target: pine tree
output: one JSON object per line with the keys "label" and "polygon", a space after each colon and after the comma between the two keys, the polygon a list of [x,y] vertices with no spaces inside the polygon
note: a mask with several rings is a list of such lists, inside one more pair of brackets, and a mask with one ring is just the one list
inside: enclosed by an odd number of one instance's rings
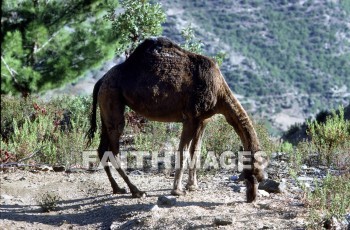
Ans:
{"label": "pine tree", "polygon": [[112,58],[118,45],[111,29],[111,23],[103,19],[103,15],[112,7],[117,7],[118,1],[114,0],[53,0],[49,1],[37,0],[2,0],[1,32],[1,94],[13,93],[11,94],[22,93],[25,97],[28,93],[41,91],[60,86],[65,83],[72,81],[88,70],[96,66],[106,59]]}

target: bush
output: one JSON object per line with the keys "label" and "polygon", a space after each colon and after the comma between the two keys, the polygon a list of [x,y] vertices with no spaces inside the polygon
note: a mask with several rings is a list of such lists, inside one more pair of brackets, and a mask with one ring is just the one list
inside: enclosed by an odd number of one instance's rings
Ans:
{"label": "bush", "polygon": [[343,157],[349,154],[350,146],[350,122],[344,119],[344,108],[340,106],[338,115],[333,109],[332,115],[327,117],[325,123],[320,123],[317,121],[312,122],[308,122],[308,129],[307,133],[310,135],[312,144],[316,149],[319,155],[320,162],[325,163],[329,166],[333,164],[339,165],[344,163],[342,160]]}
{"label": "bush", "polygon": [[49,212],[55,210],[59,201],[61,198],[57,195],[52,193],[46,192],[37,198],[37,201],[40,206],[44,212]]}
{"label": "bush", "polygon": [[283,153],[292,154],[294,151],[293,145],[291,143],[287,142],[283,142],[280,147],[280,151]]}
{"label": "bush", "polygon": [[332,111],[331,116],[327,116],[324,123],[320,123],[319,121],[307,122],[308,128],[308,133],[311,137],[311,141],[304,141],[299,143],[294,151],[291,155],[291,175],[296,178],[302,164],[306,164],[316,166],[320,164],[325,164],[329,166],[333,166],[333,170],[328,172],[334,172],[335,169],[337,174],[333,175],[328,173],[322,182],[316,182],[316,187],[312,192],[308,187],[302,186],[305,192],[305,203],[310,210],[308,218],[309,224],[308,228],[319,229],[328,224],[333,229],[332,219],[335,218],[340,221],[350,209],[350,175],[348,171],[350,168],[350,122],[344,119],[344,111],[341,106],[338,112]]}
{"label": "bush", "polygon": [[[310,210],[310,215],[308,219],[310,228],[321,229],[325,224],[325,222],[332,222],[332,218],[334,217],[338,220],[343,220],[344,216],[350,209],[350,173],[342,176],[333,176],[329,174],[323,180],[322,184],[316,184],[316,187],[314,191],[307,191],[305,203]],[[336,227],[333,225],[332,229]]]}
{"label": "bush", "polygon": [[[84,138],[88,123],[89,113],[91,102],[89,98],[85,97],[74,97],[76,98],[64,97],[55,99],[49,102],[44,102],[36,98],[26,98],[28,99],[9,97],[1,97],[2,111],[1,123],[2,129],[1,148],[2,152],[8,152],[12,157],[12,161],[20,161],[24,159],[30,159],[31,162],[40,163],[71,165],[73,164],[78,165],[82,163],[82,153],[85,146],[85,142]],[[95,147],[98,143],[93,143]]]}
{"label": "bush", "polygon": [[205,157],[206,155],[208,151],[213,151],[218,158],[223,151],[231,151],[237,153],[241,148],[242,144],[238,136],[232,127],[228,124],[223,116],[219,115],[212,118],[212,119],[207,125],[203,139],[202,150]]}

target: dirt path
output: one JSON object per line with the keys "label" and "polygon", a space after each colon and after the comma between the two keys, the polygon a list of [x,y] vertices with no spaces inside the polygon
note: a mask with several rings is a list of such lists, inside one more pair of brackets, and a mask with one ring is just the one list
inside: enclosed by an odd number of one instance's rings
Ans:
{"label": "dirt path", "polygon": [[[1,173],[1,206],[0,211],[1,218],[0,229],[115,229],[201,229],[205,228],[238,229],[303,229],[305,212],[300,201],[300,195],[287,192],[283,194],[271,194],[267,197],[261,195],[256,203],[252,204],[245,203],[245,192],[234,192],[229,181],[229,176],[223,173],[210,176],[200,177],[200,191],[192,192],[182,197],[178,197],[174,206],[170,207],[157,206],[158,197],[162,195],[168,195],[172,186],[173,178],[160,174],[155,174],[131,173],[131,179],[143,190],[147,191],[148,197],[141,199],[132,199],[130,194],[122,195],[111,195],[111,189],[104,171],[91,173],[85,172],[76,173],[54,172],[44,172],[34,173],[26,171],[18,170],[11,173]],[[58,194],[61,198],[57,210],[47,213],[43,212],[37,203],[37,197],[46,192]],[[222,227],[214,225],[215,219],[228,219],[233,222]],[[244,191],[244,184],[239,185]]]}

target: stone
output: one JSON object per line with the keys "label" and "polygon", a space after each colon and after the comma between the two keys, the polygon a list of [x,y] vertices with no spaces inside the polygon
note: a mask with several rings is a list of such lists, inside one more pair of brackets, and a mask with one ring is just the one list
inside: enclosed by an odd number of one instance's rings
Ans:
{"label": "stone", "polygon": [[277,182],[273,180],[269,179],[266,179],[259,183],[258,189],[260,190],[264,190],[270,193],[281,193],[285,192],[286,188],[286,186],[285,182]]}
{"label": "stone", "polygon": [[144,173],[142,171],[138,170],[134,170],[130,172],[130,175],[137,176],[143,175]]}
{"label": "stone", "polygon": [[84,172],[84,170],[79,168],[72,168],[68,169],[64,172],[69,173],[80,173]]}
{"label": "stone", "polygon": [[314,178],[305,176],[300,176],[296,179],[299,181],[314,181]]}
{"label": "stone", "polygon": [[229,188],[230,186],[233,190],[233,191],[238,193],[242,192],[241,186],[240,186],[236,184],[232,184],[234,183],[230,184],[229,183]]}
{"label": "stone", "polygon": [[308,166],[307,165],[303,165],[302,164],[301,169],[304,170],[308,169]]}
{"label": "stone", "polygon": [[160,207],[158,205],[154,205],[150,210],[152,211],[156,211],[160,210]]}
{"label": "stone", "polygon": [[38,170],[47,172],[48,171],[53,171],[53,168],[50,166],[44,165],[42,165],[36,168]]}
{"label": "stone", "polygon": [[1,199],[8,200],[14,199],[12,198],[14,197],[6,194],[2,194],[1,197]]}
{"label": "stone", "polygon": [[65,166],[61,165],[57,166],[54,166],[52,167],[54,172],[64,172],[65,170]]}
{"label": "stone", "polygon": [[239,177],[240,176],[234,175],[232,176],[230,176],[229,179],[231,181],[238,181]]}
{"label": "stone", "polygon": [[169,206],[174,206],[176,203],[176,197],[174,196],[162,196],[158,197],[158,202],[157,200],[158,205]]}
{"label": "stone", "polygon": [[263,190],[258,190],[258,193],[263,197],[269,197],[270,195],[267,191]]}
{"label": "stone", "polygon": [[219,216],[215,217],[214,221],[214,225],[220,226],[227,225],[231,225],[233,222],[232,217],[228,216]]}

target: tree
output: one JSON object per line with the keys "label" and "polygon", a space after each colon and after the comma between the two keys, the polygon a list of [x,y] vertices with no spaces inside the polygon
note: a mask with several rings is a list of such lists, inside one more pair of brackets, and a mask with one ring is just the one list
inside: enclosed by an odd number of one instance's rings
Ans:
{"label": "tree", "polygon": [[113,7],[110,9],[108,15],[105,16],[105,19],[112,22],[113,30],[116,37],[119,43],[118,49],[116,50],[118,55],[124,52],[127,57],[135,48],[138,44],[146,38],[153,36],[159,36],[162,32],[162,28],[161,24],[165,22],[166,16],[160,4],[152,4],[147,1],[149,0],[122,0],[121,5],[123,9],[123,12],[118,14]]}
{"label": "tree", "polygon": [[103,19],[103,15],[112,6],[116,7],[119,1],[113,0],[100,1],[96,0],[53,0],[49,1],[27,0],[3,0],[2,5],[1,30],[1,94],[13,93],[12,94],[22,93],[25,97],[28,93],[41,91],[60,86],[65,83],[72,81],[88,70],[114,55],[114,51],[118,46],[111,32],[111,24]]}

